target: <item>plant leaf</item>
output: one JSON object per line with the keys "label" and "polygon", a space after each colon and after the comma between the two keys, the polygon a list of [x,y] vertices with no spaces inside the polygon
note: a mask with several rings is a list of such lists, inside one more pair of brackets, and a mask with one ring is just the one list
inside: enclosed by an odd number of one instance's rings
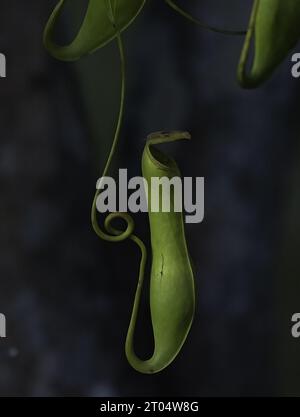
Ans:
{"label": "plant leaf", "polygon": [[53,40],[53,35],[56,25],[64,7],[66,0],[60,0],[51,15],[44,30],[44,44],[47,50],[56,58],[66,61],[78,60],[82,56],[91,53],[100,48],[116,37],[117,33],[127,28],[133,21],[144,6],[145,0],[89,0],[87,10],[81,26],[78,33],[75,38],[70,44],[65,46],[56,44]]}
{"label": "plant leaf", "polygon": [[[300,37],[300,0],[255,0],[249,27],[239,65],[238,74],[239,81],[242,86],[248,88],[252,88],[256,87],[268,79],[274,71],[296,45]],[[254,58],[249,74],[246,68],[249,57],[250,45],[254,36]]]}

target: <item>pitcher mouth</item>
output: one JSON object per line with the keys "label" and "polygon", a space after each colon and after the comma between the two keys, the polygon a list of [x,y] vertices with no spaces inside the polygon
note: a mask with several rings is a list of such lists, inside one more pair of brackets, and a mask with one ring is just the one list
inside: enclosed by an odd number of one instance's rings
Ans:
{"label": "pitcher mouth", "polygon": [[153,163],[157,166],[164,170],[178,170],[177,165],[173,158],[167,156],[156,147],[159,145],[181,140],[191,140],[191,135],[186,131],[179,131],[175,130],[173,131],[160,131],[152,133],[147,136],[147,140],[145,150]]}
{"label": "pitcher mouth", "polygon": [[162,141],[170,139],[168,140],[186,139],[191,139],[191,137],[190,133],[186,131],[175,130],[173,131],[160,131],[154,132],[150,134],[147,136],[147,140],[162,140]]}

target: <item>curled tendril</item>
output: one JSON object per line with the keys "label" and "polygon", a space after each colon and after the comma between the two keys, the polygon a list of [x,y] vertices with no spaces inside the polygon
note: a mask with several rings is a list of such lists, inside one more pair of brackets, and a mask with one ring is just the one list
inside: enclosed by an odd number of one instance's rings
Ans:
{"label": "curled tendril", "polygon": [[[97,188],[93,201],[91,211],[91,223],[96,234],[103,240],[111,242],[120,242],[129,238],[138,246],[141,252],[141,257],[139,270],[138,285],[136,292],[136,297],[140,293],[143,284],[145,272],[145,267],[147,259],[147,250],[142,240],[133,234],[135,227],[134,219],[127,213],[121,212],[111,213],[104,219],[104,227],[105,231],[102,230],[98,223],[96,201],[101,191]],[[120,105],[116,128],[111,148],[102,176],[103,178],[107,175],[119,141],[120,134],[124,112],[126,82],[125,57],[123,44],[120,32],[117,27],[114,17],[113,9],[111,7],[110,0],[107,0],[110,6],[108,15],[109,15],[113,25],[117,28],[117,40],[120,58],[121,76],[121,84]],[[112,222],[117,219],[122,219],[126,224],[126,230],[120,230],[113,226]],[[135,305],[132,313],[132,317],[136,317],[138,309],[138,306]]]}
{"label": "curled tendril", "polygon": [[[139,270],[138,283],[136,291],[135,300],[139,300],[134,303],[130,323],[136,322],[138,313],[139,303],[145,275],[145,270],[147,259],[147,251],[143,241],[134,234],[135,224],[133,218],[128,213],[120,212],[110,213],[104,220],[104,232],[98,224],[96,201],[101,191],[98,189],[95,194],[91,211],[91,220],[94,231],[103,240],[111,242],[120,242],[130,238],[140,249],[141,255]],[[119,139],[122,121],[123,120],[125,96],[125,60],[123,44],[120,33],[118,33],[117,38],[120,57],[121,69],[121,84],[120,107],[116,129],[110,153],[105,166],[102,177],[106,176],[110,167],[112,159],[116,150]],[[117,219],[122,219],[126,224],[126,230],[120,230],[113,226],[112,222]]]}
{"label": "curled tendril", "polygon": [[[101,190],[97,189],[93,200],[91,212],[91,223],[96,234],[102,239],[111,242],[120,242],[129,238],[135,242],[140,248],[142,253],[142,257],[146,258],[146,250],[142,241],[133,234],[135,226],[133,218],[127,213],[122,212],[110,213],[105,219],[104,223],[105,233],[101,228],[98,223],[96,202]],[[122,123],[124,112],[126,82],[125,59],[124,48],[120,32],[117,33],[117,39],[120,59],[121,75],[121,84],[120,105],[116,128],[110,152],[102,175],[104,178],[108,173],[115,153],[118,145]],[[112,226],[112,222],[117,219],[122,219],[126,224],[126,230],[119,230]],[[115,25],[114,18],[111,22]],[[145,263],[143,258],[142,264]],[[110,14],[111,18],[114,15]]]}

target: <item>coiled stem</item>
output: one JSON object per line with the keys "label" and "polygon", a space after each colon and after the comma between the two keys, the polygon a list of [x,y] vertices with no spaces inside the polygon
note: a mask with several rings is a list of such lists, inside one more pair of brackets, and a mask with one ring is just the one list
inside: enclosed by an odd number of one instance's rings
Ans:
{"label": "coiled stem", "polygon": [[[129,327],[130,339],[127,335],[126,347],[129,344],[129,338],[132,342],[132,335],[134,331],[136,321],[140,302],[140,298],[145,274],[145,269],[147,258],[147,251],[143,241],[133,234],[135,226],[133,218],[127,213],[122,212],[111,213],[105,218],[104,225],[105,232],[102,230],[98,223],[97,214],[97,199],[102,189],[98,188],[93,201],[91,211],[91,220],[94,231],[103,240],[111,242],[120,242],[130,238],[139,248],[141,252],[141,258],[140,262],[138,283],[131,317]],[[126,88],[126,70],[124,49],[120,31],[117,32],[117,39],[120,59],[121,75],[121,84],[120,105],[116,128],[112,145],[110,151],[103,173],[102,177],[104,177],[108,174],[111,164],[114,155],[119,141],[120,134],[124,113],[125,96]],[[126,224],[126,229],[122,230],[116,229],[111,223],[116,219],[122,219]],[[109,4],[108,14],[115,28],[117,29],[114,18],[114,14],[115,10],[111,7],[111,0],[106,0]]]}

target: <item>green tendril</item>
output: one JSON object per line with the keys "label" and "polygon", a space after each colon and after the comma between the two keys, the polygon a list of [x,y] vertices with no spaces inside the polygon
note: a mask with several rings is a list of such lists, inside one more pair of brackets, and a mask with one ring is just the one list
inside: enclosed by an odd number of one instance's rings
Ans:
{"label": "green tendril", "polygon": [[[105,233],[100,227],[98,223],[96,201],[101,191],[100,187],[96,192],[93,202],[91,212],[91,220],[94,231],[103,240],[111,242],[118,242],[123,241],[129,238],[138,246],[141,252],[141,257],[139,269],[138,285],[136,290],[135,299],[129,326],[130,329],[134,328],[137,317],[140,302],[141,294],[145,273],[145,267],[147,259],[147,251],[143,241],[133,234],[135,226],[133,218],[127,213],[119,212],[111,213],[105,218],[104,225]],[[121,88],[119,112],[114,137],[110,151],[103,173],[102,177],[105,177],[108,173],[119,142],[120,133],[124,114],[126,85],[126,70],[124,49],[120,31],[117,32],[117,40],[120,59],[121,77]],[[116,219],[123,219],[127,225],[126,229],[123,231],[119,230],[112,226],[112,222]],[[115,21],[113,20],[113,24],[115,25]]]}
{"label": "green tendril", "polygon": [[165,0],[166,3],[174,10],[182,16],[191,22],[205,29],[216,33],[220,33],[225,35],[238,36],[242,36],[246,35],[247,31],[243,30],[238,31],[232,30],[228,30],[214,27],[206,24],[202,22],[181,8],[171,0]]}

